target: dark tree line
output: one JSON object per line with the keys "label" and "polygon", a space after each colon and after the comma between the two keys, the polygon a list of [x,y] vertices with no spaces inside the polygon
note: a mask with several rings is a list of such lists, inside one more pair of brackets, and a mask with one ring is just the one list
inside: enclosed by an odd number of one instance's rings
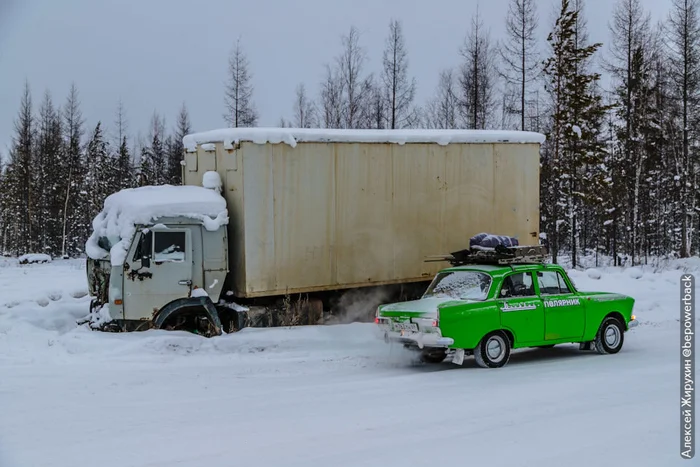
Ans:
{"label": "dark tree line", "polygon": [[[370,69],[362,39],[354,26],[341,38],[339,54],[327,65],[315,100],[301,83],[297,89],[291,123],[282,118],[281,126],[318,126],[328,128],[423,128],[514,129],[543,132],[547,137],[541,157],[541,229],[555,259],[567,255],[575,266],[582,255],[610,255],[615,261],[636,264],[656,255],[687,256],[700,253],[700,221],[698,199],[700,92],[700,0],[674,0],[665,19],[654,25],[638,0],[615,0],[613,16],[609,22],[609,51],[603,52],[603,42],[589,40],[584,0],[556,1],[552,24],[542,23],[536,0],[511,0],[504,20],[506,37],[494,42],[478,9],[468,26],[463,43],[455,48],[455,66],[438,71],[439,82],[431,97],[421,107],[415,102],[416,82],[409,74],[409,55],[400,21],[391,20],[378,73]],[[612,78],[612,86],[604,88],[600,79],[603,72]],[[546,48],[538,46],[546,38]]]}
{"label": "dark tree line", "polygon": [[[320,83],[299,83],[290,101],[291,119],[280,118],[280,126],[298,127],[391,129],[414,128],[514,129],[542,132],[548,137],[541,151],[541,230],[555,259],[569,257],[575,266],[583,255],[610,255],[618,262],[639,263],[652,256],[670,255],[687,256],[700,253],[700,227],[698,181],[700,163],[700,0],[674,0],[665,18],[655,25],[639,0],[614,0],[614,11],[609,23],[608,48],[589,38],[585,0],[562,0],[555,2],[552,21],[542,21],[537,0],[511,0],[503,18],[485,18],[477,11],[464,30],[464,42],[454,46],[455,64],[437,71],[438,85],[422,105],[415,101],[418,88],[401,20],[390,19],[380,62],[373,68],[358,28],[352,27],[340,37],[338,54],[324,65]],[[26,87],[17,117],[13,143],[0,174],[0,247],[10,254],[32,251],[79,255],[91,220],[106,196],[119,188],[147,184],[179,183],[182,136],[191,129],[184,105],[173,132],[168,132],[162,116],[154,113],[147,136],[130,145],[123,106],[118,106],[113,138],[107,138],[103,124],[85,129],[75,88],[62,108],[56,108],[46,93],[35,115],[30,91]],[[251,64],[238,38],[229,58],[223,97],[224,121],[231,127],[258,126]],[[503,20],[506,34],[500,41],[493,40],[486,23]],[[611,85],[604,87],[601,74],[611,77]]]}
{"label": "dark tree line", "polygon": [[0,253],[8,255],[31,253],[44,253],[54,256],[77,256],[82,254],[94,218],[102,208],[105,198],[118,190],[148,184],[181,184],[182,137],[192,130],[186,107],[182,107],[173,132],[166,132],[164,120],[158,114],[154,114],[150,134],[135,145],[129,142],[125,113],[122,103],[118,103],[113,133],[99,120],[94,127],[88,127],[82,116],[77,88],[72,86],[63,107],[57,107],[49,93],[45,92],[36,112],[28,82],[24,88],[19,111],[15,120],[15,130],[11,146],[0,168]]}

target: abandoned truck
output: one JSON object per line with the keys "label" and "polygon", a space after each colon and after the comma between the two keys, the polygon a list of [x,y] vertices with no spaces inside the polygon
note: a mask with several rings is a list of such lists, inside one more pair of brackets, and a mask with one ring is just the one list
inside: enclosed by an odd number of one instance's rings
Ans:
{"label": "abandoned truck", "polygon": [[378,304],[419,298],[441,267],[424,259],[437,253],[461,250],[475,233],[493,232],[515,238],[521,246],[539,244],[539,150],[545,136],[528,132],[450,130],[341,130],[238,128],[192,134],[184,137],[183,186],[150,186],[123,190],[108,197],[93,224],[93,232],[86,245],[88,282],[92,301],[86,321],[95,329],[125,331],[156,328],[186,330],[212,336],[250,326],[317,324],[337,320],[372,322]]}

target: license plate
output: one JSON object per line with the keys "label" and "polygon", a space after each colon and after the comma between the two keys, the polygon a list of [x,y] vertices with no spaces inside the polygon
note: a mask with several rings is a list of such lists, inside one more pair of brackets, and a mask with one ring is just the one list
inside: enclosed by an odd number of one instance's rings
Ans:
{"label": "license plate", "polygon": [[417,332],[418,328],[417,324],[404,322],[405,323],[393,323],[393,327],[395,331],[412,332]]}

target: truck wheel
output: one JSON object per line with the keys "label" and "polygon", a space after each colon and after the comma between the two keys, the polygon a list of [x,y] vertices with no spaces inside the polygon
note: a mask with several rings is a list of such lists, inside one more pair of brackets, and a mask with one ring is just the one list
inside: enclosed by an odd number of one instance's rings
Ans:
{"label": "truck wheel", "polygon": [[496,331],[485,336],[474,350],[474,354],[477,364],[483,368],[499,368],[505,366],[509,359],[510,355],[510,341],[506,335],[500,331]]}
{"label": "truck wheel", "polygon": [[422,351],[421,356],[421,362],[426,363],[432,363],[436,364],[444,361],[447,355],[447,349],[431,349]]}
{"label": "truck wheel", "polygon": [[601,354],[614,354],[619,352],[623,346],[624,338],[624,330],[619,320],[613,317],[606,317],[603,321],[596,336],[595,343],[596,351]]}

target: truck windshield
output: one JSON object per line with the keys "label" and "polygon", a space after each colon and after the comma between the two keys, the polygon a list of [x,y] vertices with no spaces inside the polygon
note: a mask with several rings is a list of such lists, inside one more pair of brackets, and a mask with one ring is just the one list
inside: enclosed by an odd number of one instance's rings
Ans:
{"label": "truck windshield", "polygon": [[482,301],[486,299],[492,280],[489,275],[481,272],[471,271],[456,271],[450,272],[439,273],[430,285],[424,295],[424,298],[449,298],[459,300],[477,300]]}

